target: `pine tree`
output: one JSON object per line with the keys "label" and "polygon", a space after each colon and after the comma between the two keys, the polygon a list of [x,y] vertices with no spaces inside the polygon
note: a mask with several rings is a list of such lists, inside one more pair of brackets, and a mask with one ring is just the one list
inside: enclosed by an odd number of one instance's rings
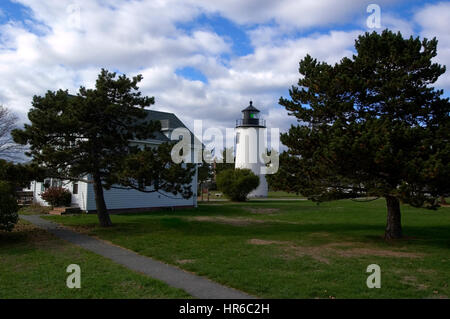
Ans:
{"label": "pine tree", "polygon": [[40,179],[44,176],[45,172],[44,170],[32,164],[17,164],[0,159],[0,230],[8,231],[12,231],[15,225],[18,221],[18,213],[19,207],[17,203],[17,190],[26,186],[31,181],[34,179]]}
{"label": "pine tree", "polygon": [[137,189],[141,191],[167,191],[185,196],[191,195],[190,182],[194,173],[194,165],[175,164],[170,161],[170,146],[165,144],[155,149],[149,148],[142,149],[131,144],[129,140],[144,140],[154,137],[154,133],[160,129],[160,123],[146,120],[147,113],[144,108],[154,104],[154,98],[142,96],[137,85],[142,79],[141,74],[130,79],[124,75],[118,76],[103,69],[97,79],[94,89],[80,88],[76,96],[69,95],[67,91],[47,92],[44,97],[38,96],[33,97],[32,107],[28,114],[31,124],[25,124],[24,130],[16,130],[12,132],[15,142],[31,145],[29,155],[33,157],[33,162],[43,166],[55,177],[68,180],[80,180],[93,184],[98,218],[101,226],[108,226],[112,224],[104,199],[104,189],[117,188]]}
{"label": "pine tree", "polygon": [[280,158],[280,170],[273,178],[273,183],[290,191],[297,192],[317,201],[364,196],[385,197],[387,205],[387,224],[385,234],[385,239],[393,239],[402,237],[400,201],[419,207],[437,208],[439,195],[448,194],[450,187],[450,104],[448,98],[442,98],[443,92],[431,86],[445,71],[445,67],[431,61],[437,54],[437,39],[405,38],[386,29],[381,35],[375,32],[359,36],[355,43],[356,54],[351,58],[344,58],[334,65],[320,62],[308,55],[299,64],[300,78],[297,85],[290,89],[290,99],[280,98],[280,102],[299,122],[299,126],[292,126],[287,134],[281,134],[281,142],[289,148]]}

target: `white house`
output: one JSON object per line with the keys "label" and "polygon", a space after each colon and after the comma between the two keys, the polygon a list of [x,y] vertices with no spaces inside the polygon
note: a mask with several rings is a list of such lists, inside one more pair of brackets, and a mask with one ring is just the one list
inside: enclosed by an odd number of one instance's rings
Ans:
{"label": "white house", "polygon": [[[197,207],[197,168],[191,184],[193,195],[190,199],[185,199],[180,195],[176,196],[170,193],[159,192],[147,193],[136,191],[138,190],[116,189],[104,190],[104,195],[107,208],[111,212],[140,211],[145,211],[163,208],[172,208]],[[23,190],[33,192],[34,201],[43,205],[49,205],[43,200],[40,195],[48,186],[61,186],[71,191],[72,195],[72,206],[81,208],[80,210],[92,213],[96,211],[95,197],[92,183],[63,181],[49,178],[42,181],[33,181],[28,188]],[[147,120],[160,121],[162,129],[161,133],[157,132],[152,140],[138,141],[130,141],[130,143],[136,144],[157,145],[172,139],[172,132],[177,128],[187,128],[179,119],[175,114],[150,110],[147,110],[148,113]],[[192,154],[196,151],[192,145]],[[179,137],[174,138],[178,141]],[[193,134],[191,133],[193,139]]]}

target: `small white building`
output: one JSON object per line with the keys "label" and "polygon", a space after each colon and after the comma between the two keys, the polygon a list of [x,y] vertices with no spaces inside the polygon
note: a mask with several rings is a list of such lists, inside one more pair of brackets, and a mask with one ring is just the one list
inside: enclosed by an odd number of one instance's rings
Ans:
{"label": "small white building", "polygon": [[[197,168],[191,184],[193,195],[190,199],[185,199],[180,195],[174,195],[170,193],[158,192],[146,193],[131,189],[116,189],[104,190],[105,203],[109,212],[119,212],[146,211],[163,208],[185,208],[197,206]],[[90,213],[96,212],[96,207],[94,191],[92,183],[63,181],[49,178],[42,181],[33,181],[25,191],[33,191],[34,202],[47,206],[49,204],[43,200],[40,195],[47,187],[51,187],[61,186],[69,190],[72,194],[72,206],[81,208],[80,210]],[[172,132],[177,128],[187,128],[179,119],[175,114],[150,110],[147,110],[148,113],[147,120],[160,121],[162,129],[162,133],[156,132],[155,136],[152,140],[138,141],[129,141],[134,144],[156,145],[172,140]],[[192,144],[192,154],[194,154],[196,145]],[[177,136],[175,140],[180,139]],[[191,133],[193,139],[193,134]]]}
{"label": "small white building", "polygon": [[253,106],[250,100],[250,105],[242,111],[242,119],[236,121],[236,151],[235,168],[243,168],[252,170],[255,175],[259,176],[260,180],[260,183],[258,187],[247,196],[250,197],[267,197],[268,193],[268,186],[265,175],[263,174],[265,165],[266,165],[262,159],[262,154],[266,154],[267,148],[266,137],[267,139],[265,120],[259,118],[260,111]]}

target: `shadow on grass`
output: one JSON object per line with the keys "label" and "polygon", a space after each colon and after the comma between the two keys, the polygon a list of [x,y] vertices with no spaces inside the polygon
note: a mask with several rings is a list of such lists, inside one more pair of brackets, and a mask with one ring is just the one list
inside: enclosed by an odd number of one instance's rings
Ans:
{"label": "shadow on grass", "polygon": [[322,240],[326,242],[340,241],[342,240],[368,243],[381,245],[400,246],[411,248],[422,246],[441,248],[450,248],[450,234],[448,226],[407,226],[403,228],[405,238],[397,241],[385,242],[383,238],[384,230],[384,224],[333,223],[295,224],[273,222],[267,221],[263,223],[237,226],[215,221],[195,221],[180,217],[162,217],[164,218],[134,220],[125,222],[118,220],[114,221],[114,226],[110,228],[102,228],[93,223],[83,224],[82,227],[88,229],[92,234],[105,235],[111,239],[117,236],[136,237],[143,237],[158,233],[180,240],[184,238],[194,237],[212,238],[234,238],[239,240],[253,238],[269,238],[275,240],[289,240],[304,239],[309,240],[311,235],[319,233],[326,233],[330,236]]}
{"label": "shadow on grass", "polygon": [[0,255],[3,254],[13,255],[16,254],[22,254],[24,246],[29,251],[38,249],[37,246],[42,243],[49,240],[48,235],[44,230],[39,229],[27,224],[23,224],[19,222],[13,231],[9,232],[0,231]]}
{"label": "shadow on grass", "polygon": [[8,232],[0,231],[0,248],[17,244],[29,242],[30,239],[28,234],[25,232]]}
{"label": "shadow on grass", "polygon": [[[165,216],[169,217],[184,216],[184,217],[191,216],[213,216],[217,215],[238,216],[248,215],[249,216],[256,216],[250,213],[249,208],[259,208],[267,206],[254,202],[247,205],[236,204],[238,205],[202,205],[195,209],[166,210],[162,210],[146,212],[132,213],[127,213],[113,214],[117,216],[142,217],[160,217]],[[288,213],[292,210],[299,212],[319,211],[324,209],[328,209],[328,207],[317,206],[313,204],[291,208],[289,205],[290,210],[285,211],[284,213]]]}

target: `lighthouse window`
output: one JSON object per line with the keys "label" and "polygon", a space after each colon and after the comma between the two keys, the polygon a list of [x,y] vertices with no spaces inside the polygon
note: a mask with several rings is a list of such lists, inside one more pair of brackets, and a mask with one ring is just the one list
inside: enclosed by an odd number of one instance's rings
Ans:
{"label": "lighthouse window", "polygon": [[236,144],[240,143],[239,142],[240,133],[238,133],[240,132],[236,133]]}
{"label": "lighthouse window", "polygon": [[250,113],[250,118],[256,118],[256,117],[255,113]]}

